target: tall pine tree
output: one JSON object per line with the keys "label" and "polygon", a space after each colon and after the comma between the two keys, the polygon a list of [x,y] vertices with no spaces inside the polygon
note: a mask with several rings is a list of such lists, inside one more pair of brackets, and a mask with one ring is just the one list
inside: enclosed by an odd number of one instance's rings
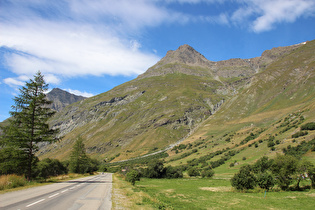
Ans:
{"label": "tall pine tree", "polygon": [[81,174],[89,172],[90,163],[90,159],[86,154],[85,150],[85,146],[81,137],[78,137],[78,138],[75,143],[72,151],[70,156],[70,160],[69,167],[71,172],[76,173],[81,173]]}
{"label": "tall pine tree", "polygon": [[23,152],[27,164],[25,174],[29,181],[33,175],[33,169],[36,164],[37,157],[34,155],[38,148],[37,144],[41,142],[51,142],[55,141],[58,130],[51,129],[47,123],[47,121],[55,112],[48,108],[48,106],[51,102],[47,100],[45,93],[48,89],[48,84],[45,83],[44,77],[39,70],[30,82],[26,82],[26,85],[20,89],[20,95],[14,98],[14,104],[10,113],[12,117],[10,121],[10,125],[4,129],[3,143],[5,147],[9,147],[17,149]]}

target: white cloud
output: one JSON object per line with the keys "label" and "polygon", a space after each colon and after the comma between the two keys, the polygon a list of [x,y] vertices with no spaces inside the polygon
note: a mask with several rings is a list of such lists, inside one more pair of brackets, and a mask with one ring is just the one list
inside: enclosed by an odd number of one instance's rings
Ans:
{"label": "white cloud", "polygon": [[232,14],[231,19],[235,23],[240,25],[245,23],[254,31],[258,33],[270,30],[274,28],[277,24],[284,23],[290,23],[301,17],[315,16],[315,0],[263,0],[265,1],[257,0],[237,0],[243,5]]}
{"label": "white cloud", "polygon": [[47,74],[43,76],[45,77],[44,78],[47,84],[60,84],[61,82],[61,80],[56,76],[52,74]]}
{"label": "white cloud", "polygon": [[294,22],[298,17],[314,15],[315,7],[315,0],[235,0],[239,7],[231,11],[223,11],[218,14],[200,15],[194,15],[177,11],[176,7],[168,8],[169,4],[220,4],[230,2],[226,0],[156,0],[152,1],[140,0],[101,0],[97,1],[83,0],[70,1],[64,0],[57,1],[43,0],[30,0],[26,1],[20,0],[2,2],[0,9],[0,46],[10,49],[5,56],[7,66],[18,75],[32,75],[39,70],[45,74],[50,83],[56,84],[60,83],[62,77],[73,77],[87,75],[123,75],[128,76],[141,74],[160,59],[153,51],[146,52],[142,51],[141,41],[134,38],[132,34],[140,34],[143,28],[158,26],[167,23],[182,24],[200,22],[207,22],[211,24],[228,25],[233,23],[239,26],[244,25],[257,33],[269,30],[283,22]]}
{"label": "white cloud", "polygon": [[140,44],[136,42],[131,46],[124,44],[125,41],[114,36],[114,35],[103,32],[95,31],[92,27],[84,26],[79,27],[70,23],[66,23],[61,25],[47,21],[38,21],[34,23],[25,22],[15,26],[1,24],[0,27],[8,29],[1,33],[1,40],[4,46],[20,51],[24,53],[13,53],[6,56],[7,62],[14,72],[18,74],[25,73],[30,74],[40,70],[45,73],[69,76],[88,75],[100,75],[104,74],[117,75],[132,75],[141,73],[156,62],[159,58],[153,54],[142,53],[139,49]]}
{"label": "white cloud", "polygon": [[22,86],[26,83],[22,81],[18,78],[5,78],[3,81],[3,82],[11,87]]}
{"label": "white cloud", "polygon": [[85,97],[91,97],[95,95],[91,93],[90,93],[83,91],[85,92],[78,91],[80,90],[65,89],[64,90],[66,91],[73,94]]}
{"label": "white cloud", "polygon": [[[20,76],[22,74],[31,75],[40,70],[44,73],[49,76],[53,83],[60,83],[60,76],[72,77],[86,75],[101,75],[105,74],[114,75],[123,75],[127,76],[140,74],[159,60],[159,57],[150,52],[141,52],[141,42],[124,37],[124,32],[131,30],[135,30],[148,25],[156,25],[165,20],[168,15],[166,10],[161,9],[146,1],[127,1],[123,0],[115,1],[88,1],[84,0],[78,1],[64,1],[58,4],[50,1],[35,1],[23,1],[6,3],[0,12],[0,28],[5,29],[0,31],[0,47],[5,47],[13,50],[5,56],[7,64],[13,72]],[[52,13],[56,13],[60,15],[52,19]],[[53,12],[48,10],[53,8]]]}

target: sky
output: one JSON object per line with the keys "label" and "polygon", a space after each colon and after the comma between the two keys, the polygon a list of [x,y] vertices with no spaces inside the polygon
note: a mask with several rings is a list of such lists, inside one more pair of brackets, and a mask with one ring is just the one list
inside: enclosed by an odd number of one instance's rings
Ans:
{"label": "sky", "polygon": [[315,39],[315,0],[53,0],[0,0],[0,122],[10,117],[9,112],[14,103],[13,98],[19,95],[19,90],[38,70],[43,73],[50,89],[57,87],[75,94],[90,97],[108,91],[114,87],[131,80],[143,73],[166,55],[168,50],[176,50],[180,45],[188,44],[205,56],[208,60],[215,61],[225,60],[233,58],[251,58],[260,56],[264,51],[275,47],[292,45]]}

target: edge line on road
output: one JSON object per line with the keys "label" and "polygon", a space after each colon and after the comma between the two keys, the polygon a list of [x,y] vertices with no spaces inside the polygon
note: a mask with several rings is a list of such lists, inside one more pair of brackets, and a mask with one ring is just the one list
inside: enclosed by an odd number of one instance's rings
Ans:
{"label": "edge line on road", "polygon": [[33,206],[34,205],[45,200],[46,199],[43,199],[39,200],[26,206],[27,207]]}

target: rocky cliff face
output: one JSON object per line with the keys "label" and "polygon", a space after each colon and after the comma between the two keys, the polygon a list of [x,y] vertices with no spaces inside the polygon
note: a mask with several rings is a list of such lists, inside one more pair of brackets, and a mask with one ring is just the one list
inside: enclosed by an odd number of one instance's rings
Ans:
{"label": "rocky cliff face", "polygon": [[48,99],[49,100],[53,102],[50,106],[50,108],[56,111],[60,111],[65,107],[71,104],[82,100],[86,98],[85,97],[72,94],[66,91],[62,90],[58,88],[55,88],[52,90],[46,95]]}

